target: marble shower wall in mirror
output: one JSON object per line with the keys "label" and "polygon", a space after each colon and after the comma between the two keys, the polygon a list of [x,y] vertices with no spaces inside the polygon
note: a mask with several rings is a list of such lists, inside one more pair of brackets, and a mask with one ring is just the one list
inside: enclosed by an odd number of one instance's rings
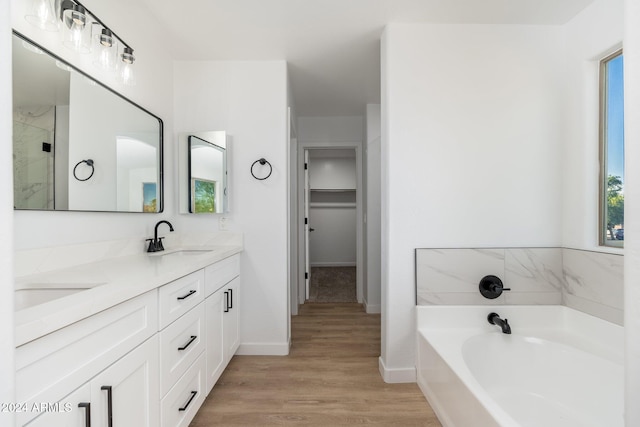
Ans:
{"label": "marble shower wall in mirror", "polygon": [[21,36],[13,34],[13,117],[14,205],[15,209],[123,212],[160,212],[162,208],[162,120],[102,85]]}

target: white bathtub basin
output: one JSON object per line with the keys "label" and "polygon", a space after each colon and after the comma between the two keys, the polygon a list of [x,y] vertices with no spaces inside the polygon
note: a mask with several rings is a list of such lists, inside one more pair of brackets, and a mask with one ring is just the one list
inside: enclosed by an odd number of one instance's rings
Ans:
{"label": "white bathtub basin", "polygon": [[[562,306],[425,306],[418,308],[418,350],[417,365],[418,383],[435,410],[444,426],[559,427],[623,427],[623,328],[610,323]],[[485,318],[492,311],[509,320],[512,330],[512,335],[503,334],[498,327],[489,324]]]}

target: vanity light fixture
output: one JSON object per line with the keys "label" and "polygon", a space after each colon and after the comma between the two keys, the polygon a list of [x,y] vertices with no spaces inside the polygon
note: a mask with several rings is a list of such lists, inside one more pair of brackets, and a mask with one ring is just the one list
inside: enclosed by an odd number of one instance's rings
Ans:
{"label": "vanity light fixture", "polygon": [[[94,64],[104,69],[115,70],[116,66],[117,50],[117,44],[112,32],[107,28],[101,28],[94,37],[94,44],[92,47],[94,54]],[[94,27],[100,25],[96,23]]]}
{"label": "vanity light fixture", "polygon": [[118,78],[123,84],[131,86],[135,85],[135,76],[134,71],[132,66],[135,60],[135,56],[133,54],[133,50],[129,47],[125,47],[121,56],[120,57],[121,61],[119,64]]}
{"label": "vanity light fixture", "polygon": [[120,38],[97,17],[77,0],[31,0],[25,19],[33,25],[47,31],[57,31],[62,28],[62,41],[65,46],[79,53],[93,53],[93,63],[101,68],[117,72],[116,78],[120,82],[127,85],[135,85],[134,72],[132,66],[135,60],[133,49]]}
{"label": "vanity light fixture", "polygon": [[90,53],[91,26],[87,24],[86,10],[83,6],[75,4],[69,1],[62,2],[62,13],[64,40],[64,45],[67,47],[80,53]]}
{"label": "vanity light fixture", "polygon": [[51,0],[32,0],[29,10],[25,18],[29,23],[46,31],[58,31],[58,26],[55,12]]}

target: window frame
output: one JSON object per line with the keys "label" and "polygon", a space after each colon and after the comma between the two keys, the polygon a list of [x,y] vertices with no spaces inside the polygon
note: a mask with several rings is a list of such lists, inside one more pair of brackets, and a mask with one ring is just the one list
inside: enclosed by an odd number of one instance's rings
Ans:
{"label": "window frame", "polygon": [[[608,126],[608,112],[607,103],[608,97],[607,84],[608,76],[607,67],[609,62],[620,56],[623,56],[623,49],[619,48],[599,61],[599,102],[598,106],[599,110],[599,187],[598,198],[599,202],[598,219],[598,241],[600,246],[614,248],[624,248],[624,240],[616,240],[614,235],[612,240],[608,240],[606,236],[608,232],[607,223],[607,209],[608,165],[608,140],[607,136]],[[624,187],[624,175],[623,178],[623,189]]]}

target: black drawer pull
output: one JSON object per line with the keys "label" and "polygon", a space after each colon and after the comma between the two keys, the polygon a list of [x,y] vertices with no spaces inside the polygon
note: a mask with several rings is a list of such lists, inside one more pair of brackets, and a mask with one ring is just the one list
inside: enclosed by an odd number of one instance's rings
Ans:
{"label": "black drawer pull", "polygon": [[91,406],[89,402],[80,402],[78,405],[79,408],[85,408],[85,427],[91,427],[91,411],[90,406]]}
{"label": "black drawer pull", "polygon": [[191,394],[191,396],[188,401],[185,405],[184,407],[177,409],[180,411],[185,411],[191,403],[193,399],[194,399],[198,392],[196,391],[192,391]]}
{"label": "black drawer pull", "polygon": [[233,307],[233,289],[229,288],[228,290],[230,298],[230,302],[229,307],[231,310]]}
{"label": "black drawer pull", "polygon": [[225,306],[224,313],[229,312],[229,292],[227,291],[224,292],[225,298]]}
{"label": "black drawer pull", "polygon": [[197,292],[196,290],[190,290],[189,293],[181,297],[177,297],[177,300],[184,300],[191,296]]}
{"label": "black drawer pull", "polygon": [[181,351],[185,350],[186,349],[194,342],[197,337],[198,336],[191,336],[189,341],[182,347],[179,347],[178,350]]}
{"label": "black drawer pull", "polygon": [[113,427],[113,415],[112,394],[112,387],[110,386],[102,386],[100,390],[107,391],[108,406],[107,404],[108,410],[107,414],[108,422],[108,427]]}

